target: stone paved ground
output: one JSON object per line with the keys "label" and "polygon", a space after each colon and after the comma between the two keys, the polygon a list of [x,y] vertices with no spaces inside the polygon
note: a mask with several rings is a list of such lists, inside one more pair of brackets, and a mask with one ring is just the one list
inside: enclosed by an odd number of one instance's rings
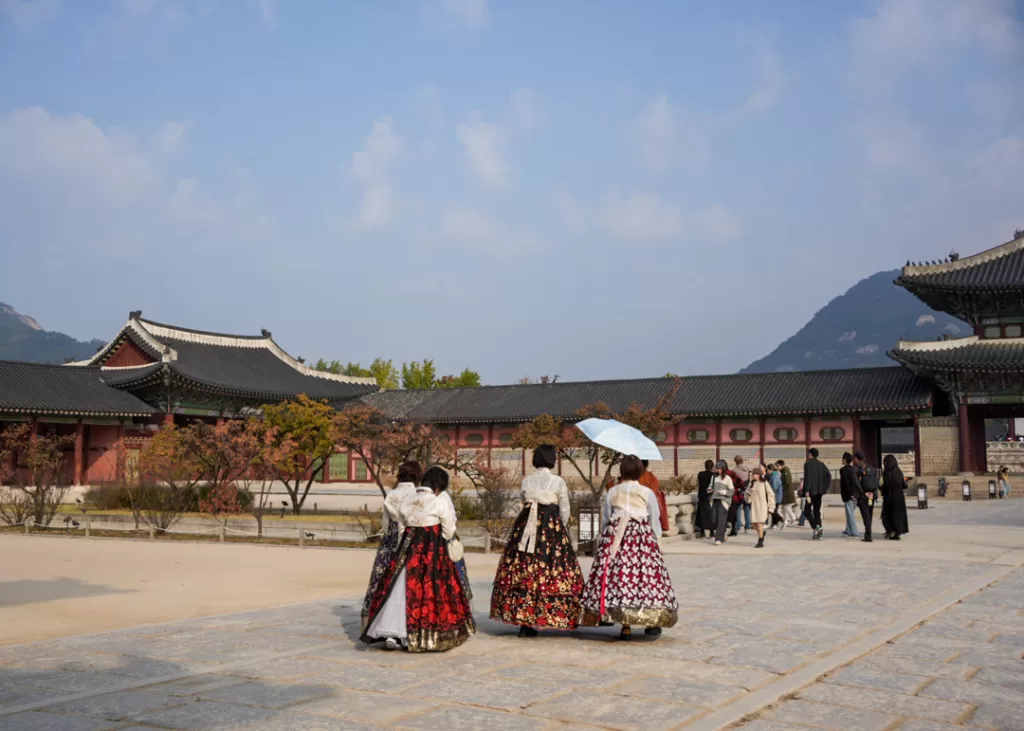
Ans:
{"label": "stone paved ground", "polygon": [[[368,649],[356,641],[359,599],[326,601],[0,648],[0,728],[6,731],[122,729],[480,729],[614,728],[619,729],[719,728],[750,717],[744,728],[941,729],[964,723],[983,728],[1021,729],[1024,634],[1024,570],[986,558],[943,561],[894,556],[879,544],[860,554],[839,542],[811,543],[804,534],[787,532],[769,543],[793,542],[784,553],[731,550],[731,545],[666,556],[682,605],[679,625],[653,642],[642,636],[623,644],[612,630],[590,630],[525,640],[486,619],[490,576],[477,576],[474,584],[479,634],[458,650],[439,655],[413,655]],[[922,628],[903,634],[929,616]]]}

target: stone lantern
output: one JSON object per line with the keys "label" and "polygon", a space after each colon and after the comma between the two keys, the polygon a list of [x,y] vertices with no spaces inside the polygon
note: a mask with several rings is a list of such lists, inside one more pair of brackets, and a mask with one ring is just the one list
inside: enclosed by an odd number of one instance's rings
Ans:
{"label": "stone lantern", "polygon": [[917,505],[918,509],[927,509],[928,507],[927,487],[924,483],[917,486]]}
{"label": "stone lantern", "polygon": [[962,483],[962,499],[965,503],[972,500],[971,493],[971,485],[970,480],[964,479]]}
{"label": "stone lantern", "polygon": [[997,484],[995,480],[988,480],[988,493],[989,499],[997,499]]}

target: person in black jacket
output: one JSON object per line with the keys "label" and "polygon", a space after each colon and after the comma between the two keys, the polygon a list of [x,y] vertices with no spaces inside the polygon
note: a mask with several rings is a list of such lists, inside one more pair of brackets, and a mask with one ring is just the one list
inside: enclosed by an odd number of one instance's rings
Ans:
{"label": "person in black jacket", "polygon": [[883,525],[886,531],[886,537],[895,540],[900,540],[901,535],[909,533],[909,528],[905,497],[906,482],[903,474],[894,455],[888,454],[883,461],[882,491],[884,500],[882,508]]}
{"label": "person in black jacket", "polygon": [[807,497],[805,512],[807,519],[810,523],[813,531],[812,538],[816,540],[821,539],[823,534],[821,511],[822,498],[827,492],[831,485],[831,471],[818,459],[819,451],[815,448],[811,448],[808,452],[808,458],[804,466],[804,479],[801,494]]}
{"label": "person in black jacket", "polygon": [[872,542],[872,527],[874,506],[878,499],[880,490],[880,484],[878,470],[867,462],[866,456],[863,451],[855,451],[854,456],[854,466],[856,470],[861,491],[857,501],[864,527],[863,542]]}
{"label": "person in black jacket", "polygon": [[844,504],[846,519],[846,526],[843,532],[843,536],[859,537],[856,522],[856,513],[859,497],[862,491],[856,469],[853,465],[853,456],[847,452],[842,455],[843,465],[839,472],[841,498]]}
{"label": "person in black jacket", "polygon": [[709,538],[713,534],[714,528],[711,517],[711,496],[709,490],[714,474],[714,461],[706,460],[704,464],[704,470],[698,474],[698,494],[697,513],[695,521],[695,535],[699,538],[704,539],[706,530]]}

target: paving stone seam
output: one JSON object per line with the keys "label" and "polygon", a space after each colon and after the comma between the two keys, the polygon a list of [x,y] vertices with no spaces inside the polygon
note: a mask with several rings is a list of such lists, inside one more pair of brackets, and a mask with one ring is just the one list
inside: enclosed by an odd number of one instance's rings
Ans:
{"label": "paving stone seam", "polygon": [[910,631],[929,618],[1014,572],[1018,567],[999,565],[933,599],[924,602],[895,622],[874,631],[854,642],[838,648],[790,673],[731,703],[678,727],[696,731],[719,731],[751,717],[768,706],[810,685],[826,674],[846,665]]}

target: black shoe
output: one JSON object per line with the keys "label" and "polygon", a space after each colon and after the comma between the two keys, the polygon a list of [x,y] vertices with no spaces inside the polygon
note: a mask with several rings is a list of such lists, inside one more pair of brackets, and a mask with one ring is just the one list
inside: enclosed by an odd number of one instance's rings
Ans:
{"label": "black shoe", "polygon": [[539,632],[531,627],[524,625],[520,627],[518,635],[520,637],[537,637]]}
{"label": "black shoe", "polygon": [[764,546],[764,538],[760,538],[755,546],[755,548],[763,548]]}
{"label": "black shoe", "polygon": [[603,620],[599,622],[599,626],[602,627],[607,627],[614,626],[614,622]]}
{"label": "black shoe", "polygon": [[862,542],[873,542],[873,540],[870,534],[866,534],[862,539]]}
{"label": "black shoe", "polygon": [[620,632],[619,639],[627,641],[631,639],[631,628],[627,627],[623,627]]}
{"label": "black shoe", "polygon": [[658,627],[649,627],[645,629],[645,635],[654,636],[660,636],[662,633],[662,628]]}
{"label": "black shoe", "polygon": [[891,539],[891,540],[898,541],[900,540],[900,536],[898,534],[894,534]]}

